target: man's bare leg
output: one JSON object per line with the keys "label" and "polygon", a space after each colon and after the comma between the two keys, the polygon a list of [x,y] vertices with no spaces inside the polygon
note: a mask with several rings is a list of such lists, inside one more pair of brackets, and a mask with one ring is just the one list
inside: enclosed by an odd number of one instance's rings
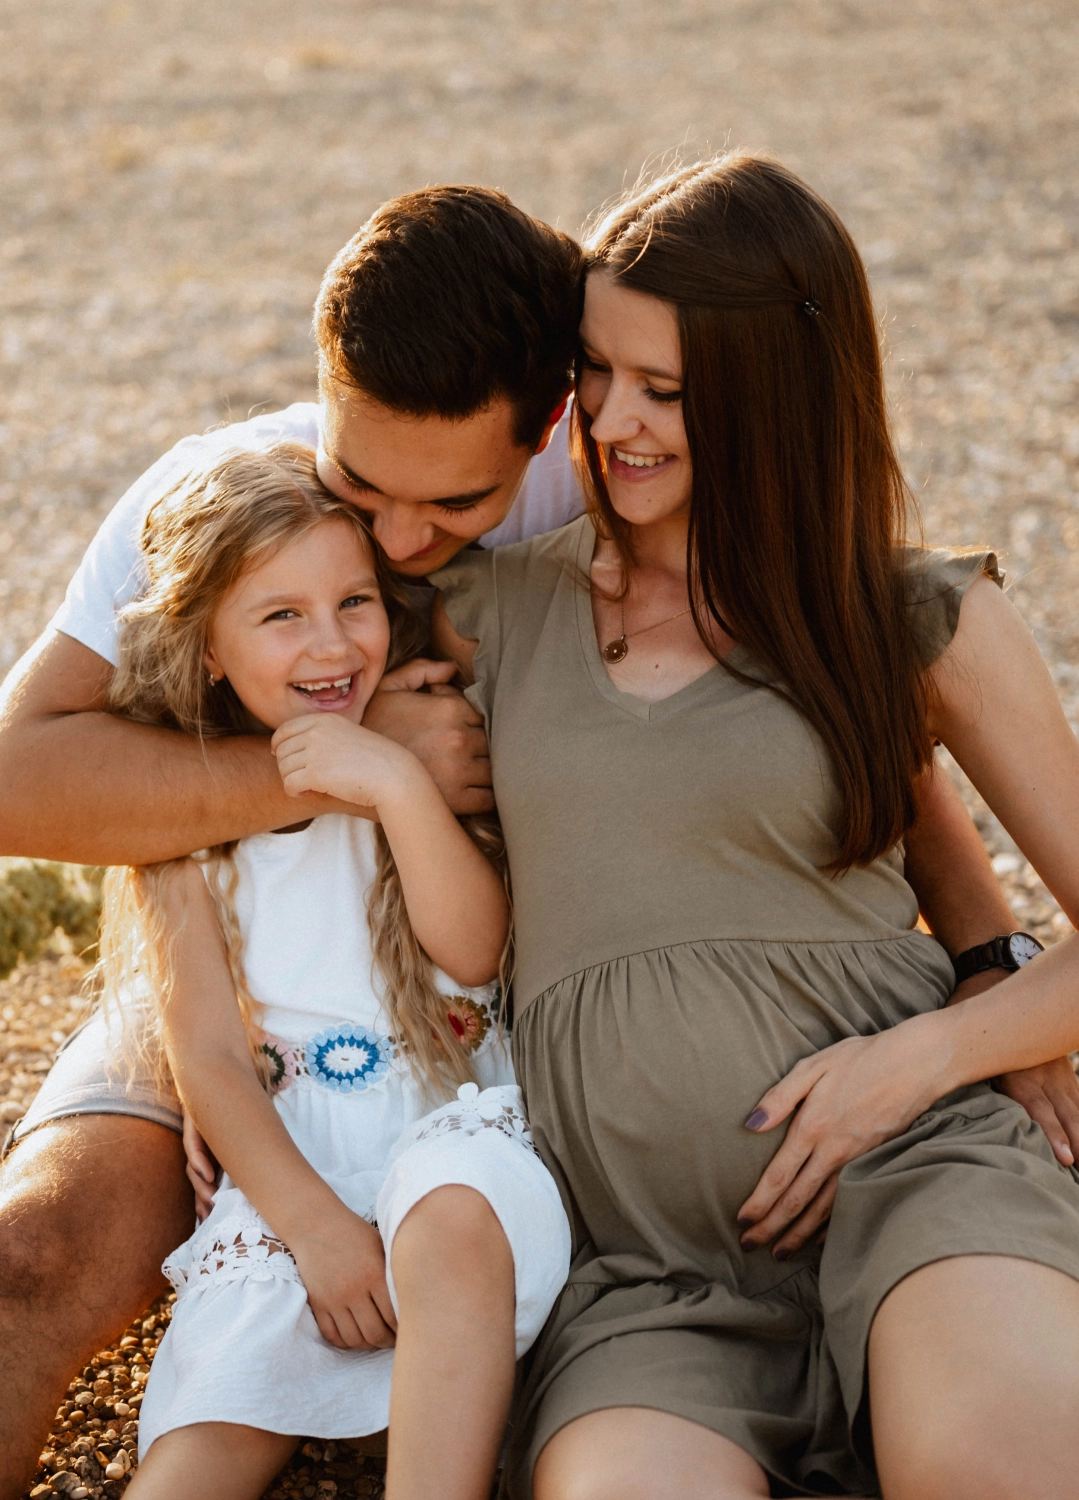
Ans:
{"label": "man's bare leg", "polygon": [[41,1126],[16,1146],[0,1172],[0,1500],[15,1500],[24,1493],[66,1387],[89,1358],[110,1343],[165,1286],[160,1267],[165,1256],[191,1233],[194,1222],[192,1193],[185,1178],[181,1137],[164,1126],[127,1116],[83,1114]]}

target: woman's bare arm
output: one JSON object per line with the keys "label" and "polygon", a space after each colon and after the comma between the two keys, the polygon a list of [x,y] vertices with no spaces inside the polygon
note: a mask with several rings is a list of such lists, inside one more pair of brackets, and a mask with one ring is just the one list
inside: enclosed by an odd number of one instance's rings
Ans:
{"label": "woman's bare arm", "polygon": [[315,714],[289,721],[276,731],[272,743],[286,790],[306,794],[313,789],[375,808],[393,853],[413,931],[431,959],[459,982],[468,986],[486,983],[497,975],[509,925],[509,908],[503,881],[448,808],[435,783],[415,756],[386,738],[335,715]]}
{"label": "woman's bare arm", "polygon": [[924,920],[952,958],[970,948],[1016,928],[1015,919],[993,871],[984,844],[951,778],[934,762],[915,785],[916,818],[905,838],[905,875],[913,889]]}

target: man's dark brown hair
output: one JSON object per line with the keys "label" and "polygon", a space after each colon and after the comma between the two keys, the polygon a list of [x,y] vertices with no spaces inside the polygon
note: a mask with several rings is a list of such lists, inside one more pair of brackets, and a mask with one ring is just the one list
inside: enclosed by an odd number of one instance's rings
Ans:
{"label": "man's dark brown hair", "polygon": [[471,186],[438,186],[403,195],[384,203],[329,265],[316,303],[314,321],[323,374],[355,388],[393,410],[417,416],[467,417],[506,397],[516,410],[514,437],[523,447],[535,448],[552,413],[569,390],[581,307],[581,251],[574,240],[516,208],[501,192]]}

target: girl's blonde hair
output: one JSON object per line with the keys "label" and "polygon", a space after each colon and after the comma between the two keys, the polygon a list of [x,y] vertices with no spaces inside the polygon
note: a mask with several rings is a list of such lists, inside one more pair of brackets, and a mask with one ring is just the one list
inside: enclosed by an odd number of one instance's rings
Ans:
{"label": "girl's blonde hair", "polygon": [[[358,509],[328,492],[318,478],[313,449],[285,442],[262,452],[229,451],[208,467],[191,472],[150,508],[140,542],[148,577],[145,589],[120,615],[120,658],[109,692],[108,711],[134,721],[175,729],[202,739],[260,731],[226,680],[211,686],[205,660],[212,622],[226,594],[255,564],[327,520],[343,521],[353,528],[371,554],[391,629],[387,671],[416,653],[424,643],[424,625],[383,562]],[[120,1010],[124,1061],[163,1082],[169,1077],[160,1021],[173,985],[172,941],[164,917],[164,894],[172,863],[139,868],[115,867],[105,877],[98,979],[106,1007]],[[474,1078],[468,1053],[451,1023],[446,998],[435,988],[432,965],[412,931],[395,862],[381,826],[376,824],[377,873],[367,900],[373,956],[385,984],[384,1005],[391,1032],[423,1086],[442,1093]],[[270,1066],[259,1029],[260,1011],[245,978],[241,934],[234,903],[238,874],[231,844],[219,845],[198,856],[204,863],[252,1056],[262,1082],[268,1085]],[[496,819],[469,819],[465,825],[473,839],[506,875],[503,846]]]}

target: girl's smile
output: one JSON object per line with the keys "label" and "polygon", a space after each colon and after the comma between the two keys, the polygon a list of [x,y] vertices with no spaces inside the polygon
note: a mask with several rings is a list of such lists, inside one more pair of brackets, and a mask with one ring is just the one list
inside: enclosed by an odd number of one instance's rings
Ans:
{"label": "girl's smile", "polygon": [[390,624],[380,595],[372,554],[358,530],[346,520],[329,519],[281,547],[242,576],[223,599],[211,626],[205,665],[213,679],[225,678],[248,711],[268,730],[310,712],[342,714],[357,724],[383,673],[389,648]]}

